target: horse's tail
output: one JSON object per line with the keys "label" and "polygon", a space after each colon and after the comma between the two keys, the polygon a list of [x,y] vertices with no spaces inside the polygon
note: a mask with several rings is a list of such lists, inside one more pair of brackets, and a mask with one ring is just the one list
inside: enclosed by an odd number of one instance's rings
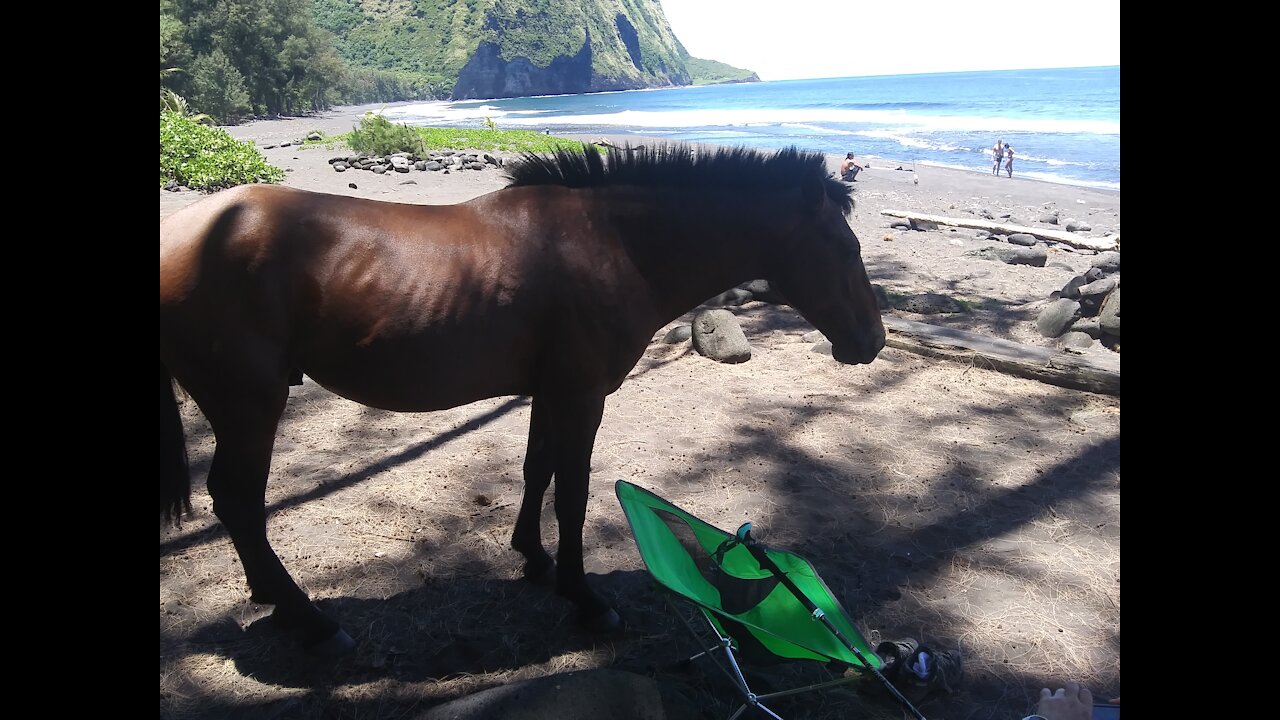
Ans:
{"label": "horse's tail", "polygon": [[160,367],[160,483],[159,487],[160,509],[163,521],[180,524],[182,515],[191,513],[190,492],[190,475],[186,451],[184,431],[173,387],[173,379],[162,361]]}

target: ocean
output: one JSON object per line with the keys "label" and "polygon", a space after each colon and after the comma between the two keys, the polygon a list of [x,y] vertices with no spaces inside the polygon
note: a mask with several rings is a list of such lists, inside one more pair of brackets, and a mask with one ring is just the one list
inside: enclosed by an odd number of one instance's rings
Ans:
{"label": "ocean", "polygon": [[500,128],[544,130],[554,134],[595,134],[651,136],[681,141],[777,149],[790,146],[881,161],[888,165],[911,164],[943,166],[990,173],[992,145],[1000,138],[1014,147],[1014,175],[1065,184],[1119,190],[1120,184],[1120,67],[996,71],[796,80],[523,98],[401,104],[385,108],[387,118],[412,125],[484,127],[487,118]]}

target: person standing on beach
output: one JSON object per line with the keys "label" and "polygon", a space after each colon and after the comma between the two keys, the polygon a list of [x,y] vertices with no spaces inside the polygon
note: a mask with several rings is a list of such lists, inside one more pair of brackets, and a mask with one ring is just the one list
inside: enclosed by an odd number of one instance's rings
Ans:
{"label": "person standing on beach", "polygon": [[992,149],[993,159],[993,167],[992,174],[998,176],[1002,161],[1004,157],[1004,146],[1003,139],[999,139]]}
{"label": "person standing on beach", "polygon": [[856,181],[856,175],[865,168],[857,163],[854,158],[854,153],[849,152],[841,163],[839,171],[842,180],[848,182],[852,182]]}
{"label": "person standing on beach", "polygon": [[1012,178],[1012,172],[1014,156],[1014,151],[1011,145],[1005,145],[1005,169],[1009,178]]}

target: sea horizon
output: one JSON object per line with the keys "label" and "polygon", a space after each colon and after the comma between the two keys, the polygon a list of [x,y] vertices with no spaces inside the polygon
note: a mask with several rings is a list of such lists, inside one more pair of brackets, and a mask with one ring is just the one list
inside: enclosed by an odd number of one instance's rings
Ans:
{"label": "sea horizon", "polygon": [[539,130],[553,134],[659,137],[675,141],[775,149],[791,146],[833,154],[855,153],[856,157],[987,172],[991,170],[990,147],[1000,138],[1015,147],[1014,176],[1099,189],[1119,190],[1119,66],[932,73],[781,80],[513,98],[393,103],[380,106],[387,118],[410,125],[484,127],[490,122],[499,128]]}

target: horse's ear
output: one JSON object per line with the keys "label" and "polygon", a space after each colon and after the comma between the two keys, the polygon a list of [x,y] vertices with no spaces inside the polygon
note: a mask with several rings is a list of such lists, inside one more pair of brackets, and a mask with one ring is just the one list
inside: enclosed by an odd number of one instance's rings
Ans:
{"label": "horse's ear", "polygon": [[815,210],[820,208],[826,197],[823,180],[815,177],[811,177],[804,182],[802,186],[802,196],[806,206]]}

